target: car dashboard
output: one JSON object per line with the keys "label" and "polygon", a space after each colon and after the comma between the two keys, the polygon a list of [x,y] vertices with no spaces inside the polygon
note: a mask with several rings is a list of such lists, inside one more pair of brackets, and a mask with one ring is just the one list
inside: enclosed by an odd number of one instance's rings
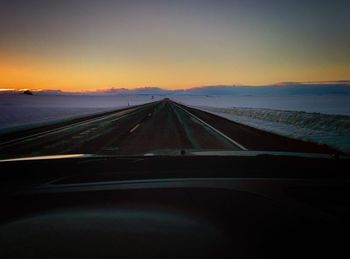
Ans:
{"label": "car dashboard", "polygon": [[2,212],[0,218],[0,258],[222,258],[312,257],[326,255],[334,257],[348,252],[346,248],[347,241],[343,236],[349,232],[348,219],[350,215],[349,176],[339,167],[349,165],[349,159],[304,158],[285,156],[168,157],[89,157],[58,160],[35,160],[1,163],[1,187]]}

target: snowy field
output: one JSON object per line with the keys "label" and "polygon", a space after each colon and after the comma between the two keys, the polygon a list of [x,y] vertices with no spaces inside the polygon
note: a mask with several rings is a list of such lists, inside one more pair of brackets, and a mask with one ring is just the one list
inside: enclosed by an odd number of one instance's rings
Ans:
{"label": "snowy field", "polygon": [[350,95],[325,95],[305,96],[293,95],[291,96],[276,96],[272,97],[260,96],[249,97],[219,96],[207,97],[203,96],[194,98],[193,96],[181,98],[172,98],[177,101],[215,114],[246,125],[285,136],[321,144],[325,144],[350,154]]}
{"label": "snowy field", "polygon": [[348,94],[339,94],[311,95],[292,95],[270,96],[245,96],[219,95],[195,96],[187,95],[170,97],[175,101],[180,102],[184,104],[196,106],[204,106],[224,108],[240,107],[245,108],[257,108],[292,111],[301,111],[313,113],[318,113],[340,115],[350,115],[350,93]]}
{"label": "snowy field", "polygon": [[0,94],[0,134],[8,132],[37,126],[93,114],[101,113],[107,111],[140,104],[150,102],[152,97],[148,96],[107,96],[77,95],[35,95],[31,96],[16,93],[18,94]]}
{"label": "snowy field", "polygon": [[350,154],[350,116],[338,115],[329,115],[317,113],[312,113],[289,111],[272,110],[266,109],[244,108],[225,108],[203,107],[204,106],[198,108],[231,120],[266,131],[293,138],[313,142],[320,144],[325,144]]}

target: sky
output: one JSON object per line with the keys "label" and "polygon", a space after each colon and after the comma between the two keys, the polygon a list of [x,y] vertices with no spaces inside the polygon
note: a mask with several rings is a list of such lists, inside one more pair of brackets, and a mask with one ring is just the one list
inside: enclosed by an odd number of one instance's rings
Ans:
{"label": "sky", "polygon": [[350,0],[344,0],[287,0],[201,0],[139,0],[62,0],[58,1],[40,0],[0,0],[0,88],[56,89],[67,90],[90,90],[114,87],[134,88],[148,86],[170,89],[185,88],[206,85],[263,85],[287,81],[297,81],[301,82],[316,81],[350,80]]}

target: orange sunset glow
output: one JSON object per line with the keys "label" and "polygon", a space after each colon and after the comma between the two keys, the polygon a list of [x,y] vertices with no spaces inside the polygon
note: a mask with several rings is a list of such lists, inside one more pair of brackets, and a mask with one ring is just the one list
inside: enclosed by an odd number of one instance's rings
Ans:
{"label": "orange sunset glow", "polygon": [[[168,89],[187,88],[205,85],[264,85],[284,81],[308,81],[345,80],[350,78],[350,41],[348,13],[341,1],[330,6],[316,3],[305,5],[306,11],[299,10],[297,3],[279,4],[269,1],[263,5],[259,3],[244,4],[239,1],[204,1],[200,3],[191,1],[167,4],[156,1],[146,1],[132,4],[124,1],[104,1],[97,7],[93,1],[74,1],[73,5],[65,1],[49,5],[43,2],[38,6],[8,1],[0,11],[2,38],[0,44],[0,89],[59,89],[67,91],[83,91],[114,87],[134,88],[148,86],[155,86]],[[337,12],[337,18],[326,22],[323,18],[330,11]]]}

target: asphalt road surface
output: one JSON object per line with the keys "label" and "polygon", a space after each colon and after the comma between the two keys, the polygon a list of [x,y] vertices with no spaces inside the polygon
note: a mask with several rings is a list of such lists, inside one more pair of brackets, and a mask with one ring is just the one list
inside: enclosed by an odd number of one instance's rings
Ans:
{"label": "asphalt road surface", "polygon": [[243,150],[307,152],[320,153],[334,153],[335,151],[327,147],[279,136],[236,123],[208,113],[176,103],[168,99],[160,101],[94,116],[87,117],[68,122],[0,136],[0,157],[34,156],[68,154],[98,154],[117,155],[186,154],[186,150]]}

